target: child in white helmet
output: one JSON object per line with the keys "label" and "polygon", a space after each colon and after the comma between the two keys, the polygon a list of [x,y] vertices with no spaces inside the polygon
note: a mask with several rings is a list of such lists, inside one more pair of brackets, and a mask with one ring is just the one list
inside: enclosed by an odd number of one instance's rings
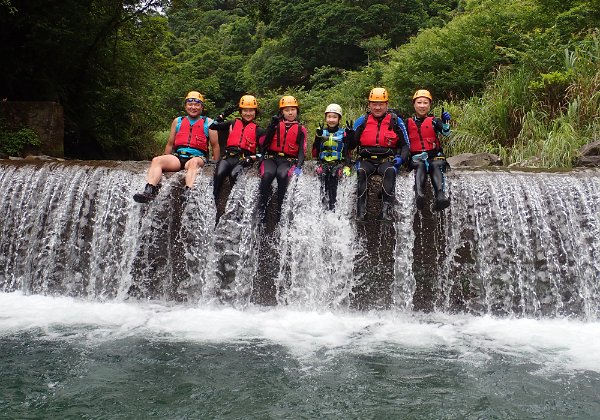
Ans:
{"label": "child in white helmet", "polygon": [[346,128],[340,127],[342,116],[342,109],[340,105],[333,103],[328,105],[325,111],[325,127],[321,123],[316,131],[316,134],[312,149],[313,158],[318,160],[316,172],[321,181],[321,186],[323,202],[328,206],[329,210],[334,210],[337,197],[337,188],[339,180],[343,175],[350,176],[350,166],[349,145],[352,141],[354,133],[351,122]]}

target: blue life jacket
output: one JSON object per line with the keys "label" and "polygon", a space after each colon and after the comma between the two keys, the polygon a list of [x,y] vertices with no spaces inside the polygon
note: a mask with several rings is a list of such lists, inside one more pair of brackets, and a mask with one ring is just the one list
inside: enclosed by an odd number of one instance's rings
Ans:
{"label": "blue life jacket", "polygon": [[322,141],[320,145],[319,159],[327,162],[336,161],[340,161],[344,159],[343,155],[344,143],[344,136],[345,130],[341,128],[334,132],[331,132],[325,128],[321,137]]}

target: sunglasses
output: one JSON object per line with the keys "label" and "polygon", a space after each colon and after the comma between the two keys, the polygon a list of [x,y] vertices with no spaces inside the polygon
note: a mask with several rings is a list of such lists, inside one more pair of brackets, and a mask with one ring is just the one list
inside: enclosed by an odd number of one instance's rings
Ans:
{"label": "sunglasses", "polygon": [[184,102],[189,103],[193,103],[202,104],[202,101],[198,99],[194,98],[189,98]]}

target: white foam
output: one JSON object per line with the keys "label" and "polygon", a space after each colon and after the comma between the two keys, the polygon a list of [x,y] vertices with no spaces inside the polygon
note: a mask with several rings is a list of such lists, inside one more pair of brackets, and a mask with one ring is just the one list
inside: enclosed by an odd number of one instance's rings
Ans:
{"label": "white foam", "polygon": [[65,339],[105,340],[133,336],[185,341],[231,343],[256,341],[284,346],[296,357],[310,357],[318,351],[333,354],[340,352],[370,353],[383,352],[390,354],[405,352],[450,354],[466,363],[481,363],[496,354],[506,355],[517,361],[533,362],[541,366],[540,370],[561,371],[592,370],[600,373],[600,323],[558,319],[503,319],[462,315],[396,313],[392,312],[342,313],[291,310],[287,308],[251,308],[243,311],[227,307],[198,307],[152,303],[94,302],[63,297],[25,296],[20,293],[0,293],[0,337],[28,330],[38,330],[52,338]]}

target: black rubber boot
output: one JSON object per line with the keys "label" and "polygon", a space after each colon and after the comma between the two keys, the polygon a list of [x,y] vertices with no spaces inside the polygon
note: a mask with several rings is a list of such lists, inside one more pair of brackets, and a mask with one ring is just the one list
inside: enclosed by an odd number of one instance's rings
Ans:
{"label": "black rubber boot", "polygon": [[191,197],[192,193],[192,189],[186,185],[184,188],[184,190],[181,196],[181,198],[184,203],[188,201]]}
{"label": "black rubber boot", "polygon": [[450,201],[446,192],[446,186],[444,173],[445,165],[445,161],[439,160],[434,160],[432,164],[431,179],[432,185],[434,189],[435,193],[435,197],[434,210],[439,211],[443,210],[450,205]]}
{"label": "black rubber boot", "polygon": [[424,208],[425,202],[425,196],[424,192],[426,172],[423,168],[417,170],[415,177],[415,191],[416,207],[420,210]]}
{"label": "black rubber boot", "polygon": [[425,202],[425,197],[423,193],[421,192],[416,192],[415,196],[416,200],[416,206],[419,210],[423,209]]}
{"label": "black rubber boot", "polygon": [[366,217],[366,211],[367,213],[366,204],[367,196],[366,191],[362,196],[358,197],[357,202],[357,212],[356,217],[358,221],[364,221]]}
{"label": "black rubber boot", "polygon": [[389,220],[393,220],[393,207],[392,203],[384,200],[382,204],[382,206],[381,219],[389,221]]}
{"label": "black rubber boot", "polygon": [[441,211],[450,206],[450,199],[448,198],[446,193],[441,190],[437,192],[435,200],[434,209],[437,211]]}
{"label": "black rubber boot", "polygon": [[134,200],[139,203],[146,203],[154,199],[158,193],[159,187],[148,183],[145,187],[144,191],[142,193],[138,193],[133,196]]}

